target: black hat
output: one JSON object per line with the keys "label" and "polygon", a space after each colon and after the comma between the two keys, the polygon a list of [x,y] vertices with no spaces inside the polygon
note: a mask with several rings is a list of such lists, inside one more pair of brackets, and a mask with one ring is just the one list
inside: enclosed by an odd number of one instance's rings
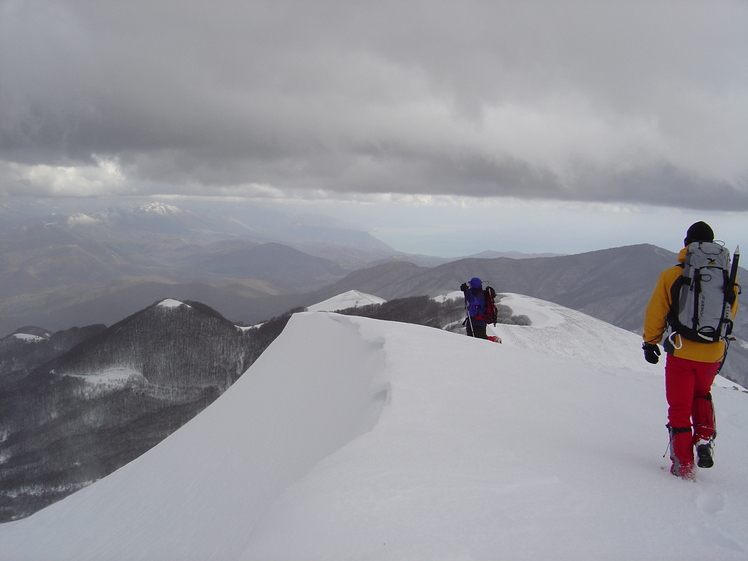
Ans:
{"label": "black hat", "polygon": [[709,225],[702,221],[699,221],[690,226],[687,231],[686,237],[684,240],[684,246],[688,246],[691,242],[699,241],[714,242],[714,234],[712,229]]}

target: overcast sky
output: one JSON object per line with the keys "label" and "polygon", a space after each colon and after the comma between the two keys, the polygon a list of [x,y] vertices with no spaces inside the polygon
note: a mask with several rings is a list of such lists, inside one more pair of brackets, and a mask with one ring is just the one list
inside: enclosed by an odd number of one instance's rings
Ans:
{"label": "overcast sky", "polygon": [[229,196],[351,215],[389,242],[411,243],[401,250],[447,254],[445,240],[514,235],[517,248],[486,243],[474,249],[523,250],[520,240],[539,240],[535,251],[559,251],[538,243],[544,239],[564,247],[647,242],[667,246],[655,233],[679,243],[692,219],[706,218],[728,242],[748,241],[748,7],[747,1],[527,0],[227,1],[0,0],[0,196],[5,197],[102,197],[106,196],[203,197]]}

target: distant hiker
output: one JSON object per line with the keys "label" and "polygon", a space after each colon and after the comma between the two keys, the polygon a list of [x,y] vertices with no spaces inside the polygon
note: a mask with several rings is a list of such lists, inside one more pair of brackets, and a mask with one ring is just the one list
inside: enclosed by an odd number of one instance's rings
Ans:
{"label": "distant hiker", "polygon": [[464,294],[466,306],[467,316],[463,324],[466,328],[467,335],[473,337],[487,339],[486,325],[490,322],[497,323],[497,312],[494,300],[496,294],[493,288],[488,287],[484,290],[482,287],[482,282],[480,278],[474,277],[467,283],[463,283],[460,288]]}
{"label": "distant hiker", "polygon": [[[700,468],[713,467],[713,442],[716,435],[715,416],[710,389],[726,355],[726,343],[738,305],[736,276],[738,251],[730,273],[724,271],[729,265],[729,253],[722,245],[714,243],[713,229],[704,222],[696,222],[688,229],[683,247],[678,256],[679,264],[665,270],[660,275],[646,310],[642,347],[645,359],[655,365],[661,353],[657,343],[663,342],[663,347],[667,355],[665,367],[665,389],[668,406],[668,427],[670,442],[671,474],[690,480],[694,478],[694,447]],[[690,298],[689,292],[695,293],[702,303],[711,298],[709,306],[689,305],[681,301]],[[712,307],[718,310],[709,317],[687,319],[701,313],[695,310]],[[702,275],[698,263],[700,259],[706,268]],[[701,296],[695,291],[690,287],[701,287]],[[663,336],[669,327],[669,333],[663,340]],[[717,283],[713,289],[708,285]]]}

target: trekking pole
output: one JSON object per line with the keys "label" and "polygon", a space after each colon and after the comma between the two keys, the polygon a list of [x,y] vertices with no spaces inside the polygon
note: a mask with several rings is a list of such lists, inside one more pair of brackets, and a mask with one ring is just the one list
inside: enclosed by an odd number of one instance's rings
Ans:
{"label": "trekking pole", "polygon": [[730,285],[733,290],[737,282],[737,278],[738,266],[740,255],[740,249],[738,244],[735,251],[733,256],[733,260],[730,275]]}
{"label": "trekking pole", "polygon": [[[740,255],[740,249],[738,244],[733,255],[733,260],[731,265],[731,269],[728,282],[726,286],[726,291],[729,291],[729,298],[726,293],[724,300],[724,304],[725,308],[732,305],[737,296],[735,293],[735,288],[737,286],[737,274]],[[721,371],[725,363],[731,340],[729,336],[731,329],[731,327],[725,338],[725,349],[719,366],[715,374],[718,375]],[[738,294],[740,294],[740,290],[738,287]],[[724,312],[727,310],[723,310],[723,318],[724,316]]]}
{"label": "trekking pole", "polygon": [[472,320],[469,313],[469,304],[466,300],[465,306],[467,321],[469,325],[469,327],[470,333],[472,337],[475,337],[474,328],[473,330]]}
{"label": "trekking pole", "polygon": [[740,255],[740,249],[738,244],[735,250],[728,279],[724,289],[723,305],[722,314],[722,318],[730,317],[730,319],[725,334],[727,337],[732,331],[732,327],[731,314],[729,309],[735,302],[741,291],[737,281],[738,266]]}
{"label": "trekking pole", "polygon": [[[474,332],[472,322],[469,311],[469,302],[466,295],[467,283],[463,283],[460,288],[462,290],[465,303],[466,321],[462,323],[464,325],[467,323],[470,334],[474,337]],[[462,288],[465,287],[465,289]]]}

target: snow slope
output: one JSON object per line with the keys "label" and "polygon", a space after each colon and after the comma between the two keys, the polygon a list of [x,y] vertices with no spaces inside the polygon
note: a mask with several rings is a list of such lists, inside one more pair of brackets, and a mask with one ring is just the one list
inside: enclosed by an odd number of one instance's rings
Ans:
{"label": "snow slope", "polygon": [[[553,303],[517,294],[507,294],[500,303],[511,307],[514,315],[527,315],[533,324],[529,326],[500,325],[488,327],[488,332],[492,331],[502,339],[503,344],[529,349],[548,355],[571,358],[604,367],[614,365],[635,370],[648,369],[642,358],[641,339],[638,335],[616,327],[603,321]],[[660,366],[652,369],[655,373],[662,371]]]}
{"label": "snow slope", "polygon": [[26,519],[0,526],[0,559],[285,560],[631,560],[748,559],[748,483],[744,474],[748,459],[748,394],[733,389],[714,388],[720,433],[715,468],[698,472],[696,483],[682,481],[664,472],[666,437],[661,368],[642,361],[637,336],[543,301],[512,295],[515,313],[527,313],[536,322],[532,327],[500,326],[501,345],[430,328],[326,313],[297,313],[282,334],[238,382],[200,415],[149,452],[104,479]]}
{"label": "snow slope", "polygon": [[308,307],[307,311],[337,311],[356,307],[383,303],[387,301],[379,297],[354,290],[351,290],[344,293]]}
{"label": "snow slope", "polygon": [[[662,374],[663,357],[659,366],[650,366],[643,361],[641,347],[642,341],[640,335],[624,330],[600,320],[554,303],[519,294],[503,293],[501,304],[511,307],[513,315],[527,315],[533,323],[529,326],[504,325],[488,326],[487,332],[501,338],[503,344],[534,350],[540,353],[571,358],[598,365],[603,369],[611,364],[633,370],[653,371],[658,375]],[[718,375],[715,384],[722,387],[743,389],[733,382]]]}

